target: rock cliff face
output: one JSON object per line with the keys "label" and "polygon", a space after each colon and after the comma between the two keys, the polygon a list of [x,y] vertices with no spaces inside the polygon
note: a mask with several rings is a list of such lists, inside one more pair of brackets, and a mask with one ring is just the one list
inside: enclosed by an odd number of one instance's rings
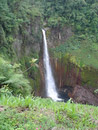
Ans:
{"label": "rock cliff face", "polygon": [[[96,95],[94,94],[94,90],[98,88],[97,83],[98,85],[98,78],[97,80],[98,74],[98,70],[96,70],[92,68],[87,67],[83,68],[80,68],[76,65],[70,62],[68,57],[66,58],[64,57],[60,59],[56,58],[50,58],[51,60],[53,70],[56,81],[58,87],[58,91],[61,93],[62,93],[62,91],[64,96],[64,93],[66,98],[66,94],[70,97],[76,102],[85,103],[91,104],[98,105],[96,102],[97,102]],[[43,97],[47,96],[45,94],[44,76],[43,59],[43,51],[42,36],[40,20],[37,18],[38,19],[32,22],[28,25],[24,26],[24,29],[22,28],[19,29],[19,33],[17,33],[14,37],[15,40],[14,41],[13,46],[17,56],[20,58],[26,56],[30,57],[29,56],[36,52],[40,54],[39,66],[40,74],[42,75],[39,75],[39,72],[33,75],[31,73],[29,74],[31,79],[35,80],[33,83],[33,88],[35,88],[35,95],[38,95]],[[67,39],[71,37],[73,34],[71,27],[65,27],[62,29],[57,28],[49,29],[51,28],[46,28],[47,39],[49,48],[53,48],[54,47],[64,43]],[[93,97],[92,99],[88,97],[87,99],[87,96],[84,100],[85,95],[84,90],[85,89],[93,95]],[[79,97],[79,93],[81,93],[80,96],[81,94],[81,98]],[[41,87],[36,87],[36,86],[40,86]],[[51,57],[53,57],[52,54]],[[81,88],[81,92],[80,91]],[[84,92],[84,96],[83,94]]]}
{"label": "rock cliff face", "polygon": [[[47,37],[47,43],[49,48],[51,48],[56,47],[56,46],[61,44],[62,43],[63,44],[71,35],[72,37],[73,31],[72,33],[71,27],[65,27],[61,29],[59,28],[55,28],[49,29],[51,28],[45,28]],[[39,64],[40,68],[41,80],[41,84],[40,91],[39,95],[43,97],[46,97],[45,87],[44,78],[45,80],[44,75],[43,60],[43,44],[41,44],[40,55],[40,60]],[[55,66],[54,69],[56,69]],[[59,76],[58,79],[59,81]],[[61,89],[60,92],[61,94]],[[55,77],[57,77],[56,75]],[[58,84],[57,86],[59,86]]]}
{"label": "rock cliff face", "polygon": [[48,45],[51,49],[52,46],[52,48],[59,45],[64,43],[64,41],[65,43],[67,39],[73,35],[72,28],[70,27],[65,27],[63,28],[51,28],[53,29],[46,28],[47,39]]}
{"label": "rock cliff face", "polygon": [[37,54],[40,50],[40,45],[42,42],[41,27],[42,26],[41,23],[40,18],[37,17],[34,21],[31,20],[30,24],[26,25],[23,25],[23,26],[19,28],[18,32],[14,35],[14,39],[15,39],[13,43],[13,47],[16,53],[16,54],[19,58],[25,55],[28,56],[32,53],[37,52]]}
{"label": "rock cliff face", "polygon": [[[32,93],[35,95],[39,95],[40,81],[40,73],[39,68],[38,68],[34,66],[31,67],[31,65],[30,60],[31,62],[32,58],[34,58],[38,60],[39,56],[38,56],[40,51],[41,47],[40,47],[42,43],[42,34],[41,30],[42,26],[42,21],[41,23],[40,17],[36,17],[36,18],[32,20],[32,18],[29,24],[22,25],[22,26],[18,28],[17,32],[14,35],[13,33],[14,40],[13,45],[12,45],[16,55],[16,59],[15,59],[17,62],[17,58],[20,63],[21,63],[21,67],[23,71],[28,70],[23,74],[27,76],[30,82],[30,84],[32,87]],[[29,68],[31,69],[28,69]]]}
{"label": "rock cliff face", "polygon": [[51,61],[54,72],[55,78],[58,86],[58,90],[62,91],[66,91],[67,89],[67,93],[69,97],[73,99],[74,102],[83,103],[83,104],[98,105],[98,94],[94,93],[95,90],[98,89],[97,83],[98,81],[97,76],[98,78],[98,70],[96,70],[93,68],[87,68],[89,67],[84,68],[80,68],[74,64],[70,62],[68,58],[66,59],[67,58],[63,58],[61,59],[52,59]]}
{"label": "rock cliff face", "polygon": [[65,86],[63,85],[71,86],[72,86],[72,87],[76,85],[76,84],[79,85],[91,86],[91,88],[96,89],[98,88],[98,70],[93,68],[89,68],[88,66],[83,67],[79,67],[70,61],[70,57],[68,56],[69,57],[65,57],[67,56],[63,57],[60,59],[52,58],[52,64],[56,74],[55,74],[58,79],[58,82],[59,86]]}
{"label": "rock cliff face", "polygon": [[[98,105],[98,101],[97,97],[98,95],[93,92],[98,88],[97,83],[98,85],[98,78],[97,80],[98,74],[98,70],[91,68],[88,66],[83,67],[79,67],[75,64],[70,61],[70,56],[68,57],[63,57],[59,58],[55,57],[53,59],[53,55],[51,55],[51,58],[50,58],[54,74],[58,88],[58,91],[66,94],[76,102],[81,103],[85,103],[93,105]],[[52,48],[60,44],[62,44],[69,38],[73,35],[71,28],[66,27],[61,30],[57,28],[55,29],[46,29],[47,35],[47,40],[49,48]],[[44,69],[42,69],[41,73],[43,77],[42,80],[42,87],[43,85],[44,86],[44,75],[43,73]],[[45,88],[43,87],[43,89],[44,90]],[[66,90],[67,92],[67,93],[65,92]],[[44,95],[44,93],[41,94]],[[40,65],[43,66],[42,64]],[[42,59],[41,62],[42,63]],[[86,94],[87,92],[87,96]]]}

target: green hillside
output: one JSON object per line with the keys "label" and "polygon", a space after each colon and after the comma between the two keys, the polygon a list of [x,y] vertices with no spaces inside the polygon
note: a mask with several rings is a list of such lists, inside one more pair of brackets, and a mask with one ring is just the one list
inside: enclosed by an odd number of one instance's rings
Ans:
{"label": "green hillside", "polygon": [[97,130],[98,128],[98,109],[97,107],[85,105],[70,103],[70,101],[66,102],[68,103],[54,102],[50,99],[45,99],[37,98],[33,97],[33,98],[29,96],[25,98],[22,97],[16,98],[12,96],[8,97],[3,96],[0,100],[0,105],[3,105],[3,108],[5,111],[0,112],[0,129],[3,130],[37,130],[35,129],[42,130],[54,130],[52,129],[59,130]]}

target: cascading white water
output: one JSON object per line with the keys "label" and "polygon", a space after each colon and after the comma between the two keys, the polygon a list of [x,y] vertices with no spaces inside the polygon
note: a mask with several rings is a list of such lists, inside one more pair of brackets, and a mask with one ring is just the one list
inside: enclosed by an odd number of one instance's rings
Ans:
{"label": "cascading white water", "polygon": [[47,95],[47,97],[49,97],[53,99],[55,101],[61,100],[62,99],[58,98],[58,93],[57,93],[55,81],[52,73],[51,65],[49,59],[49,55],[48,50],[46,37],[45,30],[42,30],[43,34],[44,49],[43,58],[44,65],[45,71],[45,84]]}

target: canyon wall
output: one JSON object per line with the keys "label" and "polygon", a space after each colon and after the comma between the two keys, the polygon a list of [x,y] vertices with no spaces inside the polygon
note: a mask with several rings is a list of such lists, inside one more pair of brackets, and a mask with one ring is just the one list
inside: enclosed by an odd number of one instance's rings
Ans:
{"label": "canyon wall", "polygon": [[[80,64],[76,63],[76,60],[74,56],[69,53],[65,53],[65,55],[57,57],[50,51],[50,58],[53,70],[54,75],[58,89],[58,91],[66,91],[66,89],[68,89],[68,93],[69,97],[73,99],[75,102],[94,105],[98,105],[98,93],[94,92],[98,89],[98,69],[95,68],[88,65],[81,66]],[[71,28],[66,27],[61,30],[57,29],[52,30],[52,31],[48,29],[47,32],[47,39],[49,48],[54,48],[59,45],[64,43],[69,38],[73,35],[74,35]]]}

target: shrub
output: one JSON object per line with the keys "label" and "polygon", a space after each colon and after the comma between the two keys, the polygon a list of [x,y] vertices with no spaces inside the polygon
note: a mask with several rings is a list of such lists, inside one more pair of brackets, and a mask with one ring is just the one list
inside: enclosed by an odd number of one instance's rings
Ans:
{"label": "shrub", "polygon": [[10,90],[11,90],[14,95],[20,94],[25,95],[29,94],[30,92],[30,88],[29,81],[26,79],[25,78],[19,68],[19,65],[11,65],[8,61],[4,60],[1,56],[0,59],[0,86],[1,88],[5,86],[6,84],[7,86]]}

